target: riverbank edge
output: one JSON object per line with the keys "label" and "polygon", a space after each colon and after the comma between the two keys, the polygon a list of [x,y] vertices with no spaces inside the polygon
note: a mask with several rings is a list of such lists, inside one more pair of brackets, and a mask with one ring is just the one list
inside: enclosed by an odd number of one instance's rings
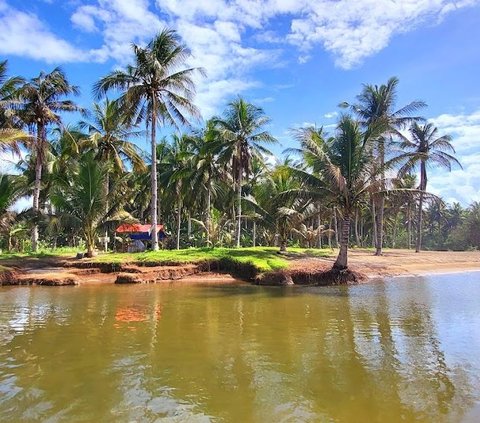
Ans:
{"label": "riverbank edge", "polygon": [[[238,261],[234,259],[224,258],[217,260],[206,260],[190,263],[169,261],[165,262],[146,261],[107,262],[103,261],[63,259],[54,260],[50,259],[38,260],[32,268],[25,269],[20,262],[10,264],[10,268],[3,266],[0,270],[0,286],[29,285],[59,286],[84,284],[81,280],[89,274],[100,272],[116,275],[114,283],[123,284],[156,283],[166,281],[177,281],[193,275],[206,276],[213,273],[227,274],[233,277],[255,285],[270,286],[303,285],[322,285],[355,284],[366,280],[366,276],[358,272],[348,270],[343,272],[333,271],[329,266],[322,269],[301,270],[295,269],[282,269],[271,271],[262,271],[252,263]],[[45,273],[44,268],[51,268],[52,271]]]}
{"label": "riverbank edge", "polygon": [[6,259],[1,261],[0,270],[0,285],[86,285],[100,283],[142,283],[173,282],[180,280],[199,282],[213,278],[221,285],[221,274],[254,284],[268,286],[357,284],[385,278],[425,276],[448,273],[464,273],[480,271],[480,253],[457,253],[433,252],[425,253],[420,256],[404,250],[388,252],[380,261],[374,260],[369,251],[352,252],[351,272],[347,272],[348,278],[339,279],[337,275],[331,274],[334,256],[321,258],[286,256],[289,267],[267,271],[248,261],[239,261],[234,258],[224,257],[220,259],[205,259],[188,261],[162,260],[109,260],[104,257],[89,259],[77,259],[60,256]]}

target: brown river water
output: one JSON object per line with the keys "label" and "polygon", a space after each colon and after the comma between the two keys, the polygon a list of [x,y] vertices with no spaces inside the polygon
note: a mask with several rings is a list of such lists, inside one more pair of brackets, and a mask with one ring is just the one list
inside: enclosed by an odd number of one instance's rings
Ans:
{"label": "brown river water", "polygon": [[399,278],[350,287],[272,288],[243,285],[164,284],[136,286],[103,285],[72,287],[0,287],[0,422],[404,422],[480,422],[480,272],[416,278]]}

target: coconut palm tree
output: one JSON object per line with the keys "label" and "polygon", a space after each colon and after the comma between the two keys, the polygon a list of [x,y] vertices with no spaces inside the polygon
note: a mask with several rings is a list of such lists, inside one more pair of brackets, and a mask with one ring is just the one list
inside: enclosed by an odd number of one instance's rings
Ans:
{"label": "coconut palm tree", "polygon": [[260,217],[259,222],[262,226],[269,229],[276,235],[281,252],[286,252],[288,240],[292,230],[297,227],[305,220],[306,216],[312,216],[313,205],[300,196],[292,195],[285,196],[285,192],[293,192],[300,188],[300,183],[293,175],[288,166],[282,166],[280,165],[268,174],[254,189],[253,195],[245,197],[244,201],[254,209],[256,215]]}
{"label": "coconut palm tree", "polygon": [[0,232],[5,233],[15,221],[15,213],[10,210],[11,207],[15,202],[24,192],[24,182],[21,176],[8,175],[4,174],[0,176]]}
{"label": "coconut palm tree", "polygon": [[[206,234],[206,242],[209,246],[211,242],[210,237],[211,233],[212,203],[220,189],[219,183],[224,179],[224,173],[220,167],[217,160],[218,154],[222,147],[222,142],[219,131],[213,120],[208,120],[203,130],[195,134],[193,139],[194,145],[194,161],[192,171],[192,180],[193,192],[197,193],[196,199],[199,200],[205,199],[205,221],[203,227]],[[198,193],[202,193],[199,199]]]}
{"label": "coconut palm tree", "polygon": [[162,164],[160,175],[160,179],[162,186],[166,187],[169,192],[174,195],[174,199],[176,206],[176,249],[180,249],[181,221],[182,215],[185,205],[189,203],[196,194],[192,188],[193,148],[194,142],[190,136],[184,135],[180,136],[176,134],[172,136],[172,142],[168,149],[169,153]]}
{"label": "coconut palm tree", "polygon": [[451,135],[445,135],[439,136],[438,130],[433,124],[429,123],[422,125],[414,122],[409,129],[411,139],[404,139],[399,144],[400,150],[405,152],[399,154],[391,163],[403,163],[399,171],[400,176],[410,173],[419,167],[420,171],[419,200],[418,206],[416,252],[420,252],[422,243],[423,204],[428,180],[427,175],[427,167],[441,167],[451,171],[453,164],[461,166],[458,160],[453,156],[455,150],[451,143],[452,139]]}
{"label": "coconut palm tree", "polygon": [[241,98],[239,98],[229,104],[223,116],[212,118],[219,130],[224,144],[222,149],[219,153],[219,162],[224,164],[230,167],[234,181],[237,199],[237,204],[236,217],[237,221],[235,242],[236,246],[240,248],[242,212],[242,185],[245,177],[248,181],[253,156],[257,156],[261,160],[263,154],[271,154],[262,144],[276,142],[276,139],[264,128],[270,121],[261,108],[249,103]]}
{"label": "coconut palm tree", "polygon": [[[97,160],[94,152],[87,152],[81,156],[76,169],[72,169],[65,187],[58,185],[56,191],[52,194],[51,198],[58,214],[62,215],[67,218],[76,226],[80,226],[86,241],[87,256],[92,257],[99,228],[115,213],[126,199],[122,190],[114,187],[106,197],[104,190],[104,185],[108,170],[108,165]],[[105,206],[109,204],[108,210]]]}
{"label": "coconut palm tree", "polygon": [[15,98],[20,85],[24,83],[24,79],[20,77],[7,77],[8,61],[0,62],[0,151],[12,150],[18,153],[19,141],[28,141],[28,135],[21,130],[21,124],[15,112],[16,100]]}
{"label": "coconut palm tree", "polygon": [[350,221],[358,207],[366,202],[367,194],[378,175],[372,163],[371,145],[385,130],[385,125],[378,122],[363,130],[361,123],[344,114],[338,123],[335,137],[326,137],[322,129],[318,129],[314,127],[303,128],[293,131],[295,138],[299,141],[306,168],[291,168],[305,186],[288,194],[294,194],[315,201],[321,200],[331,206],[335,206],[342,219],[342,223],[339,242],[340,250],[333,267],[333,271],[340,272],[348,270],[348,244],[350,232]]}
{"label": "coconut palm tree", "polygon": [[[385,181],[385,163],[386,151],[388,147],[388,141],[391,136],[401,136],[399,131],[415,121],[422,119],[414,113],[427,105],[422,101],[414,101],[395,111],[395,106],[399,81],[397,77],[391,77],[386,84],[379,85],[364,84],[361,94],[357,96],[357,104],[352,105],[351,109],[358,117],[365,127],[380,121],[385,125],[385,132],[380,135],[375,142],[376,152],[378,156],[378,166],[382,170],[379,174],[380,180],[379,188],[381,192],[375,195],[376,210],[375,217],[375,231],[376,235],[375,246],[376,250],[374,255],[381,255],[383,243],[383,232],[385,200],[382,192],[386,190]],[[343,107],[349,104],[343,103]]]}
{"label": "coconut palm tree", "polygon": [[[125,115],[120,108],[118,102],[114,102],[107,99],[102,104],[96,103],[93,104],[92,118],[91,122],[85,121],[80,122],[79,127],[88,132],[89,136],[82,144],[82,148],[92,149],[95,153],[96,159],[105,163],[109,166],[109,170],[105,179],[105,194],[107,197],[109,193],[110,177],[110,173],[122,173],[126,171],[125,162],[131,165],[134,171],[139,172],[144,171],[146,167],[136,145],[127,139],[140,136],[141,132],[137,131],[133,131]],[[104,238],[104,244],[105,252],[108,248],[108,232],[106,232]]]}
{"label": "coconut palm tree", "polygon": [[114,71],[100,80],[94,87],[95,94],[99,97],[104,95],[111,90],[117,90],[121,92],[119,103],[122,110],[129,111],[130,119],[136,118],[137,122],[144,120],[151,133],[151,196],[152,250],[158,250],[157,217],[158,194],[156,164],[156,131],[159,124],[176,126],[189,124],[187,116],[199,117],[200,113],[193,103],[193,98],[195,93],[194,74],[198,72],[203,73],[201,68],[186,68],[185,64],[190,56],[190,52],[182,42],[176,31],[165,29],[144,47],[133,44],[134,63],[123,70]]}
{"label": "coconut palm tree", "polygon": [[[64,72],[59,68],[55,68],[52,72],[48,73],[41,72],[39,76],[32,79],[21,86],[17,93],[19,104],[18,116],[35,136],[31,149],[35,160],[35,181],[33,195],[33,211],[35,215],[34,222],[38,220],[39,208],[39,202],[42,178],[42,170],[47,150],[47,130],[51,124],[61,125],[61,118],[59,113],[82,111],[74,102],[64,98],[73,95],[79,95],[78,87],[70,84]],[[38,226],[35,222],[32,229],[32,250],[37,252],[38,244]]]}

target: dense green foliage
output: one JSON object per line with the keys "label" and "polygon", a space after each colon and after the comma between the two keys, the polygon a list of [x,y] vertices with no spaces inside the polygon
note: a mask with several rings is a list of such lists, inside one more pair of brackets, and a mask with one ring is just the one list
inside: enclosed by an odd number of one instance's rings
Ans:
{"label": "dense green foliage", "polygon": [[[395,104],[398,82],[395,77],[382,86],[365,85],[361,93],[340,117],[336,129],[329,134],[322,128],[309,127],[292,130],[292,137],[300,146],[286,151],[285,160],[274,162],[266,147],[276,141],[268,129],[270,119],[261,108],[241,98],[231,101],[222,114],[193,127],[187,118],[200,116],[194,104],[195,83],[193,75],[203,70],[185,67],[189,52],[174,31],[165,30],[145,47],[134,46],[133,64],[102,78],[93,88],[97,97],[106,97],[89,111],[82,110],[69,98],[79,92],[59,68],[27,81],[19,77],[7,78],[7,62],[0,63],[0,149],[27,153],[18,165],[19,175],[0,175],[0,249],[16,252],[62,247],[87,250],[92,255],[94,248],[125,251],[129,240],[114,234],[119,223],[163,223],[169,236],[159,244],[162,249],[203,248],[178,252],[176,258],[190,260],[200,251],[199,256],[224,257],[226,247],[275,246],[283,251],[296,246],[306,248],[341,247],[336,267],[347,268],[347,246],[375,247],[378,255],[383,246],[392,247],[444,249],[480,248],[480,206],[476,203],[465,209],[457,204],[450,206],[427,192],[427,167],[437,165],[449,168],[457,163],[450,136],[441,134],[415,112],[426,105],[416,100],[397,110]],[[271,250],[241,250],[228,253],[254,261]],[[65,126],[61,121],[65,112],[82,112],[78,125]],[[21,211],[11,207],[17,199],[33,197],[32,208]],[[149,138],[152,147],[149,155],[134,143],[141,136]],[[162,251],[157,253],[145,253],[140,258],[171,259],[171,253]],[[156,136],[159,126],[173,133],[165,138]],[[279,268],[283,259],[270,257],[271,268]],[[150,246],[156,250],[155,238]]]}

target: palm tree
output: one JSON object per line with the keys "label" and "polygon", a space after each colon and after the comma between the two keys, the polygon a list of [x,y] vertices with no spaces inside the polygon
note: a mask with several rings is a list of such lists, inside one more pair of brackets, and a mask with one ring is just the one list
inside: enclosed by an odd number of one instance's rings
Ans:
{"label": "palm tree", "polygon": [[[97,160],[93,151],[82,155],[78,164],[78,168],[71,171],[65,187],[58,185],[51,197],[58,213],[71,221],[73,225],[81,227],[86,243],[88,257],[92,257],[99,227],[107,221],[108,217],[113,215],[125,198],[121,190],[113,189],[105,197],[104,186],[108,171],[108,165]],[[106,207],[107,203],[110,205],[108,211]]]}
{"label": "palm tree", "polygon": [[294,131],[295,138],[300,142],[306,169],[292,168],[294,172],[305,185],[301,188],[290,193],[315,201],[322,200],[337,209],[342,219],[342,223],[339,242],[340,250],[333,267],[335,272],[348,270],[348,244],[350,232],[350,221],[358,207],[365,203],[367,194],[378,175],[372,165],[371,148],[371,143],[379,137],[386,127],[378,121],[362,131],[362,124],[347,115],[343,115],[338,123],[336,135],[329,138],[325,137],[322,128],[318,129],[314,127],[302,128]]}
{"label": "palm tree", "polygon": [[[208,120],[203,130],[196,134],[193,139],[194,143],[194,162],[193,166],[192,179],[193,192],[203,194],[201,197],[205,198],[205,224],[202,226],[205,230],[207,247],[211,242],[211,230],[212,202],[215,198],[219,190],[219,182],[224,179],[224,175],[219,166],[217,159],[218,152],[222,148],[222,144],[219,131],[213,120]],[[197,201],[200,199],[197,194]]]}
{"label": "palm tree", "polygon": [[[91,149],[95,152],[96,159],[110,166],[105,179],[105,194],[107,197],[109,193],[110,177],[110,173],[123,173],[126,171],[125,162],[129,163],[135,172],[142,172],[146,168],[143,160],[138,151],[138,147],[127,139],[139,136],[142,132],[133,131],[118,103],[106,99],[103,104],[93,103],[92,122],[81,121],[79,125],[81,129],[87,130],[89,137],[86,142],[82,143],[84,148]],[[104,247],[106,251],[108,247],[108,233],[106,231],[104,239]],[[108,203],[106,207],[108,210]]]}
{"label": "palm tree", "polygon": [[[11,207],[15,202],[24,192],[24,182],[22,176],[17,176],[2,174],[4,175],[0,175],[0,233],[9,234],[10,229],[15,221],[15,213],[10,210]],[[10,236],[8,235],[7,249],[10,250]]]}
{"label": "palm tree", "polygon": [[261,108],[247,102],[242,97],[230,102],[222,118],[218,117],[212,119],[218,127],[223,140],[224,145],[222,150],[219,154],[219,162],[231,166],[236,192],[237,200],[237,217],[236,236],[235,240],[236,246],[240,248],[242,211],[242,187],[244,175],[248,181],[253,155],[262,160],[262,154],[270,154],[270,152],[261,145],[264,143],[273,143],[277,140],[264,128],[270,121]]}
{"label": "palm tree", "polygon": [[0,151],[12,150],[18,153],[18,141],[28,141],[28,135],[21,130],[21,125],[15,113],[16,100],[15,99],[19,86],[25,82],[22,77],[8,77],[7,74],[8,63],[6,60],[0,63]]}
{"label": "palm tree", "polygon": [[[414,101],[395,111],[395,104],[397,96],[397,89],[399,82],[398,78],[392,77],[386,83],[379,86],[370,84],[364,85],[361,93],[357,98],[358,103],[351,106],[351,110],[357,115],[364,126],[367,127],[377,122],[382,121],[386,129],[376,140],[376,146],[378,157],[378,166],[381,170],[379,174],[380,178],[380,184],[379,188],[381,192],[385,191],[385,158],[388,138],[392,136],[401,136],[399,130],[409,125],[413,122],[422,119],[418,116],[412,115],[427,105],[422,101]],[[375,234],[376,232],[375,246],[376,250],[375,255],[381,255],[383,243],[383,230],[385,199],[382,193],[376,193]],[[348,103],[342,103],[344,107]]]}
{"label": "palm tree", "polygon": [[271,171],[255,188],[252,196],[245,197],[244,201],[254,209],[256,215],[260,217],[259,221],[262,226],[271,230],[278,238],[278,243],[280,248],[280,252],[286,252],[289,236],[293,229],[300,225],[306,218],[312,214],[312,205],[302,197],[293,195],[285,196],[284,192],[292,192],[301,187],[299,183],[290,170],[288,166],[284,166],[280,165]]}
{"label": "palm tree", "polygon": [[412,244],[412,222],[414,211],[417,182],[416,176],[408,173],[399,178],[394,181],[394,189],[399,192],[394,196],[393,200],[398,209],[404,207],[404,222],[407,226],[407,248],[411,250]]}
{"label": "palm tree", "polygon": [[420,170],[420,182],[419,189],[420,191],[418,209],[417,228],[416,252],[421,251],[422,237],[423,204],[428,180],[427,175],[427,166],[433,166],[441,167],[451,171],[452,164],[456,164],[461,167],[461,163],[451,154],[455,154],[455,150],[451,143],[452,139],[450,135],[438,136],[438,130],[434,125],[430,123],[423,125],[414,122],[409,129],[411,140],[405,138],[399,145],[402,153],[390,162],[395,163],[403,163],[399,171],[400,176],[410,173],[419,166]]}
{"label": "palm tree", "polygon": [[134,64],[129,66],[124,70],[114,71],[100,80],[94,87],[94,91],[98,97],[104,95],[110,90],[118,90],[122,93],[118,101],[122,109],[130,112],[130,119],[136,117],[137,121],[145,120],[147,126],[151,131],[151,196],[152,247],[154,251],[158,249],[157,218],[157,205],[158,201],[156,161],[156,133],[157,125],[164,124],[176,126],[188,124],[187,115],[198,117],[199,112],[192,102],[195,92],[195,85],[192,78],[197,71],[204,73],[201,68],[184,68],[185,63],[190,56],[190,52],[182,42],[175,30],[165,29],[144,47],[133,44]]}
{"label": "palm tree", "polygon": [[186,135],[173,135],[173,141],[169,148],[169,153],[162,165],[162,169],[160,173],[160,178],[162,185],[167,188],[169,192],[173,194],[175,198],[176,210],[176,249],[180,249],[181,222],[182,214],[184,207],[196,194],[193,189],[192,180],[193,155],[192,148],[193,143],[192,138]]}
{"label": "palm tree", "polygon": [[77,87],[70,84],[66,76],[60,68],[55,68],[52,72],[48,73],[41,72],[39,76],[32,79],[19,88],[17,95],[20,103],[18,115],[22,121],[35,135],[35,140],[32,147],[32,151],[35,158],[35,182],[33,194],[33,210],[35,214],[32,232],[32,250],[37,252],[38,244],[38,227],[39,201],[42,177],[42,170],[47,148],[47,131],[49,126],[53,124],[61,125],[61,118],[59,113],[79,111],[83,110],[70,100],[64,98],[70,95],[78,95],[79,91]]}

